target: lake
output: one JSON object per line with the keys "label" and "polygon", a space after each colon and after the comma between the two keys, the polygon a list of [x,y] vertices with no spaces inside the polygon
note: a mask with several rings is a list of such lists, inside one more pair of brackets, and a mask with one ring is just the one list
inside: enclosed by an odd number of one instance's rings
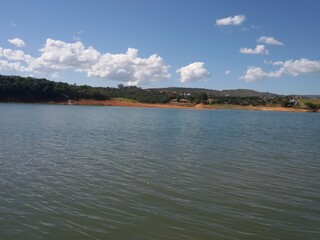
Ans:
{"label": "lake", "polygon": [[1,103],[0,111],[0,239],[7,239],[209,239],[320,239],[320,114],[314,113],[269,112],[261,111],[161,109],[29,104],[9,104]]}

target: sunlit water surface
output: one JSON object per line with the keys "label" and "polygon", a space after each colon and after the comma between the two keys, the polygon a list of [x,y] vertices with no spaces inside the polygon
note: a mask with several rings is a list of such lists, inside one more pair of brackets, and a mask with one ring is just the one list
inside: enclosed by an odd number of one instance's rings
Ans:
{"label": "sunlit water surface", "polygon": [[247,111],[214,110],[210,111],[192,110],[71,106],[20,104],[0,104],[0,239],[198,239],[320,239],[320,114]]}

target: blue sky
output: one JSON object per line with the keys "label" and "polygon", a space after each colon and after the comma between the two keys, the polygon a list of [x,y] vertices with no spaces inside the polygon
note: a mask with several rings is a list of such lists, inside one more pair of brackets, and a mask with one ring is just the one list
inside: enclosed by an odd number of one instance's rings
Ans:
{"label": "blue sky", "polygon": [[97,86],[137,85],[144,88],[155,87],[167,87],[171,86],[208,88],[217,90],[243,88],[285,94],[320,94],[320,33],[319,29],[320,19],[320,1],[316,0],[276,0],[261,1],[249,0],[113,0],[80,1],[0,0],[0,74],[10,74],[26,76],[43,77],[56,81]]}

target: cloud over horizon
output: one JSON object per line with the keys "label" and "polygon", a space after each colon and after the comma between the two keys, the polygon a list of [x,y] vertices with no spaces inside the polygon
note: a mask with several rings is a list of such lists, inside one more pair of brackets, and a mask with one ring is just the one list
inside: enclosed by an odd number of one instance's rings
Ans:
{"label": "cloud over horizon", "polygon": [[178,72],[180,75],[180,79],[179,79],[181,83],[192,82],[193,82],[206,79],[210,74],[205,68],[203,62],[194,62],[177,70],[177,74]]}
{"label": "cloud over horizon", "polygon": [[245,74],[238,79],[248,82],[252,82],[262,80],[266,77],[278,78],[282,76],[284,72],[284,70],[285,69],[281,68],[277,71],[273,72],[268,72],[268,73],[263,71],[262,68],[259,67],[249,66]]}
{"label": "cloud over horizon", "polygon": [[102,56],[97,63],[92,66],[87,72],[88,77],[94,77],[105,78],[119,81],[128,82],[129,85],[139,85],[151,82],[170,78],[171,75],[168,73],[169,66],[164,64],[164,62],[162,58],[156,54],[152,55],[148,58],[138,58],[138,50],[133,48],[129,48],[126,54],[113,54],[107,53]]}
{"label": "cloud over horizon", "polygon": [[0,60],[0,70],[3,71],[17,71],[22,72],[26,71],[25,67],[21,66],[20,62],[9,62],[5,60]]}
{"label": "cloud over horizon", "polygon": [[[36,57],[28,54],[21,50],[16,50],[0,47],[0,71],[8,71],[21,72],[33,74],[49,74],[53,76],[68,70],[85,73],[89,78],[99,78],[123,82],[129,85],[146,85],[150,83],[169,79],[171,75],[169,71],[169,66],[164,62],[163,58],[155,54],[145,57],[140,57],[138,53],[138,49],[130,48],[124,53],[101,53],[91,46],[87,47],[80,41],[70,43],[58,40],[48,38],[42,48],[39,49],[40,55]],[[263,70],[261,67],[253,66],[248,67],[246,72],[239,78],[247,82],[252,82],[268,78],[278,78],[285,75],[296,76],[309,73],[320,72],[320,61],[314,61],[304,58],[296,60],[276,61],[264,61],[278,68],[278,70],[268,72]],[[180,75],[179,80],[181,83],[194,82],[206,79],[211,74],[205,67],[203,62],[194,62],[175,71]],[[268,54],[269,52],[265,45],[256,45],[255,49],[245,48],[241,48],[240,52],[244,54]],[[278,45],[282,43],[272,37],[262,37],[257,40],[270,44]],[[21,38],[9,39],[16,45],[22,46],[24,42]],[[224,72],[226,76],[232,72],[229,69]]]}
{"label": "cloud over horizon", "polygon": [[273,65],[275,66],[279,66],[281,67],[277,70],[273,72],[265,72],[259,67],[249,66],[244,76],[240,76],[240,80],[243,80],[247,82],[251,82],[261,80],[265,78],[266,77],[275,78],[279,78],[286,74],[293,76],[299,76],[303,74],[309,73],[320,72],[320,61],[313,61],[303,58],[302,58],[298,60],[291,60],[274,62]]}
{"label": "cloud over horizon", "polygon": [[11,70],[15,71],[52,74],[71,69],[77,72],[82,72],[86,73],[88,77],[93,77],[126,82],[129,85],[136,85],[147,84],[154,81],[164,80],[170,78],[169,66],[165,64],[163,59],[155,53],[147,58],[142,58],[138,57],[138,50],[130,47],[125,54],[121,54],[101,53],[92,47],[85,47],[82,42],[69,43],[62,41],[48,38],[43,48],[39,49],[41,54],[40,57],[33,57],[19,50],[15,50],[0,48],[0,57],[7,59],[0,61],[0,70],[7,71]]}

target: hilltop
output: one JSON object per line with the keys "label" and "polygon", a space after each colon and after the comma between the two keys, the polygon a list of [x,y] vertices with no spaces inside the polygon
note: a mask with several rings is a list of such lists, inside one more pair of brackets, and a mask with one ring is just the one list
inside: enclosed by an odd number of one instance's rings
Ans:
{"label": "hilltop", "polygon": [[244,89],[224,90],[220,90],[222,91],[217,90],[201,88],[187,88],[173,87],[169,87],[167,88],[154,88],[151,90],[161,90],[167,92],[185,93],[196,94],[205,92],[209,95],[220,96],[241,97],[264,97],[271,98],[279,96],[280,95],[272,93],[266,92],[261,92],[248,89]]}

